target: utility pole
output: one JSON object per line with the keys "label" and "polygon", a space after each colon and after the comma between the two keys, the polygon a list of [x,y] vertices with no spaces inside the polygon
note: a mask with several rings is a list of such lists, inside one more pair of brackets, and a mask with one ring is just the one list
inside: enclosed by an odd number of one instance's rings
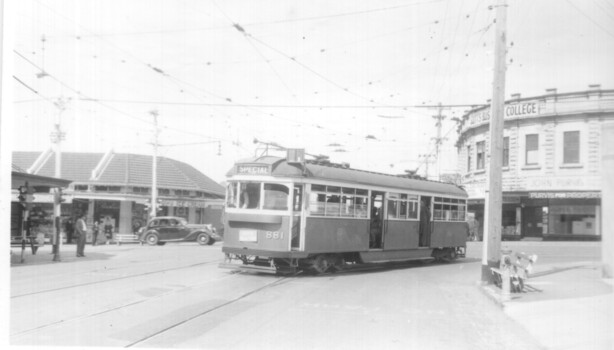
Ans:
{"label": "utility pole", "polygon": [[494,64],[494,73],[490,125],[490,135],[489,150],[490,158],[487,179],[488,192],[485,199],[485,227],[483,244],[484,246],[482,260],[482,283],[491,285],[494,281],[490,268],[499,267],[501,246],[502,202],[502,174],[501,169],[502,165],[503,131],[505,79],[506,66],[505,62],[506,52],[506,37],[507,5],[505,0],[498,0],[496,7],[495,59]]}
{"label": "utility pole", "polygon": [[431,161],[432,154],[420,154],[419,157],[425,159],[425,177],[428,181],[429,175],[429,164]]}
{"label": "utility pole", "polygon": [[[59,110],[56,118],[55,131],[50,134],[51,142],[55,144],[55,178],[61,178],[61,161],[62,157],[61,152],[61,143],[65,138],[65,133],[61,131],[61,116],[65,109],[67,101],[62,98],[53,103]],[[60,250],[62,243],[60,219],[61,219],[61,207],[60,196],[56,195],[54,197],[54,218],[55,238],[53,250],[54,256],[52,261],[61,261]],[[55,193],[61,191],[59,188],[54,188]]]}
{"label": "utility pole", "polygon": [[[442,126],[442,122],[446,117],[442,115],[444,108],[440,101],[437,107],[438,111],[438,115],[432,117],[437,120],[436,124],[437,128],[437,137],[431,139],[435,140],[436,150],[436,159],[438,171],[438,181],[441,181],[441,164],[440,149],[441,145],[447,138],[441,136]],[[449,107],[445,107],[445,109],[449,109]]]}
{"label": "utility pole", "polygon": [[150,214],[150,218],[156,217],[157,213],[157,160],[158,138],[159,134],[158,121],[158,111],[153,109],[150,113],[154,119],[154,133],[153,148],[152,171],[152,190],[151,197]]}

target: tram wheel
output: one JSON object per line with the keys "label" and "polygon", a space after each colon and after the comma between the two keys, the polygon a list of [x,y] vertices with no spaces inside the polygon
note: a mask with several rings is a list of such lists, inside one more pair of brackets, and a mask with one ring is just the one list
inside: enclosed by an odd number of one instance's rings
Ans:
{"label": "tram wheel", "polygon": [[345,262],[344,258],[341,256],[340,256],[334,255],[336,256],[331,256],[331,264],[330,268],[334,270],[335,271],[340,271],[344,268]]}
{"label": "tram wheel", "polygon": [[455,248],[449,248],[449,252],[448,257],[449,255],[450,260],[455,260],[457,257],[457,253]]}
{"label": "tram wheel", "polygon": [[329,269],[331,265],[329,260],[328,259],[325,255],[317,255],[312,259],[311,264],[311,268],[315,273],[319,274],[323,274]]}

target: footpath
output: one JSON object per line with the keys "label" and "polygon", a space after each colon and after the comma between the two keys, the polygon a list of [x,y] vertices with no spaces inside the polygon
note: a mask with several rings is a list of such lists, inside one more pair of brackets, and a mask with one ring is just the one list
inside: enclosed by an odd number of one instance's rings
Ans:
{"label": "footpath", "polygon": [[526,281],[524,291],[520,293],[510,293],[510,300],[503,302],[501,289],[493,285],[480,286],[486,296],[502,307],[506,314],[524,327],[545,349],[610,350],[614,349],[614,325],[613,321],[614,307],[614,298],[612,280],[601,278],[601,266],[595,261],[543,265],[538,262],[533,266],[534,270]]}

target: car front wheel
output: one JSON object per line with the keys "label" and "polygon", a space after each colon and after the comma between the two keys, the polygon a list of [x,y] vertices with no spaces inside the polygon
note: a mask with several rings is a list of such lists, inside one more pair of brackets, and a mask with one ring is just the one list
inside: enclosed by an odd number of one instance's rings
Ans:
{"label": "car front wheel", "polygon": [[197,237],[197,242],[201,245],[206,245],[210,244],[211,239],[209,235],[205,233],[200,233]]}
{"label": "car front wheel", "polygon": [[145,241],[150,245],[157,245],[159,240],[158,236],[154,233],[150,233],[145,237]]}

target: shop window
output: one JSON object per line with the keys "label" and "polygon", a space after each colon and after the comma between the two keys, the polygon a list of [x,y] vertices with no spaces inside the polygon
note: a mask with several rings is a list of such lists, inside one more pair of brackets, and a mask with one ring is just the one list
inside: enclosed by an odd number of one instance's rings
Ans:
{"label": "shop window", "polygon": [[576,164],[580,162],[580,131],[567,131],[563,133],[563,164]]}
{"label": "shop window", "polygon": [[150,193],[149,192],[149,188],[147,187],[133,187],[133,193],[146,194]]}
{"label": "shop window", "polygon": [[481,141],[476,143],[476,170],[483,170],[485,165],[484,163],[485,157],[485,141]]}
{"label": "shop window", "polygon": [[539,139],[538,134],[526,134],[525,153],[525,165],[535,165],[539,164],[538,160],[539,152]]}
{"label": "shop window", "polygon": [[509,137],[504,137],[503,142],[503,151],[502,166],[504,167],[508,167],[509,165]]}

